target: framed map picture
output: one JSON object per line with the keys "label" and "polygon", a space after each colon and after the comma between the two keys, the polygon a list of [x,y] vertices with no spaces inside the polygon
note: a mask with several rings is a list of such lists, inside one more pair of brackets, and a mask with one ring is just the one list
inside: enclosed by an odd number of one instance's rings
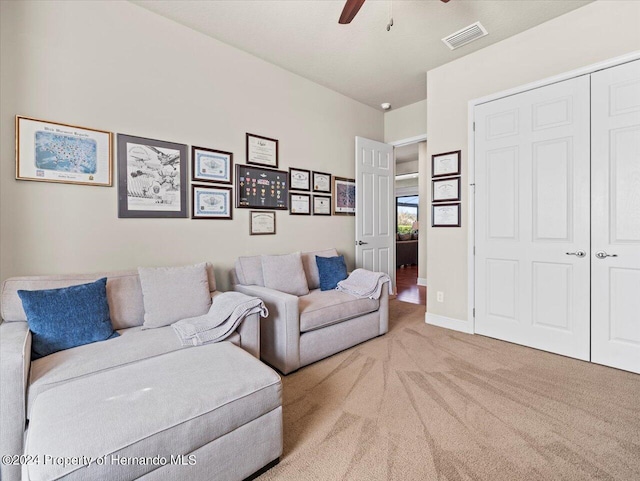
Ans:
{"label": "framed map picture", "polygon": [[112,133],[107,131],[16,116],[16,180],[26,180],[104,186],[112,186]]}
{"label": "framed map picture", "polygon": [[202,186],[192,185],[192,219],[232,219],[232,189],[225,187]]}
{"label": "framed map picture", "polygon": [[356,186],[355,179],[351,179],[338,177],[334,177],[334,215],[355,215],[356,199]]}
{"label": "framed map picture", "polygon": [[118,217],[123,218],[187,218],[187,145],[119,134],[117,138],[118,158],[118,200],[119,204]]}
{"label": "framed map picture", "polygon": [[225,184],[232,184],[233,174],[233,153],[192,146],[192,180],[195,182],[205,182]]}

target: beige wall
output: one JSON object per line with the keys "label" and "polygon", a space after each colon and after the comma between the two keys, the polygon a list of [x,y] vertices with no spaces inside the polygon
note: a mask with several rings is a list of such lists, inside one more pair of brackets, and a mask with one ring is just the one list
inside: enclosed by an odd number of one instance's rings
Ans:
{"label": "beige wall", "polygon": [[[427,79],[428,104],[427,109],[428,157],[436,153],[461,149],[463,171],[462,228],[427,228],[427,261],[429,266],[428,313],[468,322],[467,277],[468,227],[469,221],[467,179],[468,131],[468,101],[477,98],[565,72],[640,49],[640,1],[597,1],[517,35],[428,72]],[[444,303],[436,302],[436,291],[444,291]],[[420,173],[428,183],[431,173]],[[461,322],[458,327],[464,328]]]}
{"label": "beige wall", "polygon": [[390,143],[427,134],[427,102],[424,100],[396,109],[392,109],[384,114],[384,142]]}
{"label": "beige wall", "polygon": [[233,209],[234,221],[174,219],[117,219],[117,187],[108,188],[16,181],[14,167],[14,118],[16,114],[164,140],[232,151],[235,163],[244,163],[246,131],[280,139],[280,169],[292,166],[323,171],[345,177],[354,177],[354,139],[357,135],[381,141],[383,137],[383,113],[126,2],[1,2],[0,129],[0,278],[19,275],[84,272],[212,261],[218,269],[218,282],[227,287],[227,272],[237,256],[337,247],[353,266],[354,217],[300,217],[277,211],[277,236],[249,236],[249,210]]}

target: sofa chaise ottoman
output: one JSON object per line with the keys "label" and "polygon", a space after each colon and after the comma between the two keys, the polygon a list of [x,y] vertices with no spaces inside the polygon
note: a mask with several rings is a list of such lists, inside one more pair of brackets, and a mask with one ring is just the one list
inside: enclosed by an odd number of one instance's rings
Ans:
{"label": "sofa chaise ottoman", "polygon": [[[109,446],[96,444],[106,434],[122,435],[119,441],[129,443],[133,452],[172,451],[173,455],[198,454],[196,467],[188,467],[190,474],[185,478],[178,474],[187,468],[172,465],[146,472],[149,480],[166,472],[179,473],[164,479],[211,479],[216,472],[216,479],[242,479],[280,456],[282,449],[281,402],[262,399],[259,393],[268,391],[279,400],[281,386],[277,374],[259,361],[259,315],[249,315],[225,342],[185,349],[171,326],[149,329],[142,329],[145,314],[142,288],[137,271],[79,275],[23,277],[8,279],[2,284],[0,310],[0,455],[22,455],[26,450],[43,452],[64,441],[59,447],[64,450],[91,448],[96,452],[102,447],[124,449],[114,441]],[[110,340],[88,344],[57,352],[35,360],[31,360],[31,335],[17,290],[51,289],[87,283],[107,276],[107,295],[112,324],[121,336]],[[25,479],[68,479],[108,479],[100,475],[94,478],[92,469],[84,469],[58,477],[45,466],[31,466],[24,471]],[[255,434],[251,426],[262,425],[261,436],[269,438],[264,451],[231,449],[246,442],[249,447]],[[232,424],[221,423],[213,431],[204,423],[190,421],[199,408],[202,415],[197,419],[220,415]],[[2,481],[20,480],[21,467],[10,462],[1,466]],[[207,265],[207,275],[211,297],[217,296],[213,267]],[[170,410],[171,425],[162,425],[164,410]],[[254,411],[243,406],[250,400],[263,408]],[[170,434],[171,443],[153,433],[162,431]],[[71,429],[78,429],[82,436],[64,434]],[[145,399],[145,409],[135,404],[137,399]],[[189,425],[189,432],[186,436],[179,427]],[[129,402],[138,410],[128,411],[126,406]],[[122,407],[120,414],[112,408],[115,404]],[[134,479],[119,474],[115,479]],[[138,473],[129,466],[125,473]],[[182,381],[194,391],[179,386]]]}
{"label": "sofa chaise ottoman", "polygon": [[382,287],[380,299],[359,298],[336,290],[320,290],[320,277],[315,257],[338,257],[336,248],[300,254],[309,293],[299,296],[266,287],[261,256],[239,257],[230,273],[232,286],[236,291],[261,298],[269,309],[269,316],[261,320],[260,349],[261,359],[284,374],[293,372],[300,368],[375,337],[385,334],[388,330],[389,297],[387,283]]}

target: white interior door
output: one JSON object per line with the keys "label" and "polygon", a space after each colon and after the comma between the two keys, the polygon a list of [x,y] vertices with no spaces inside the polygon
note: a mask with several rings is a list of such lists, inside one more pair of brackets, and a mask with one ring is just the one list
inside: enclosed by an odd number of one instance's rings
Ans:
{"label": "white interior door", "polygon": [[385,272],[390,276],[395,287],[395,248],[394,174],[395,166],[392,146],[387,144],[356,136],[356,266],[375,271]]}
{"label": "white interior door", "polygon": [[598,363],[640,373],[640,60],[592,74],[592,294],[591,298],[592,314],[592,361]]}
{"label": "white interior door", "polygon": [[476,234],[475,285],[476,312],[475,329],[477,333],[536,348],[589,361],[590,228],[589,223],[590,197],[589,170],[589,76],[583,76],[484,104],[475,108],[475,204]]}

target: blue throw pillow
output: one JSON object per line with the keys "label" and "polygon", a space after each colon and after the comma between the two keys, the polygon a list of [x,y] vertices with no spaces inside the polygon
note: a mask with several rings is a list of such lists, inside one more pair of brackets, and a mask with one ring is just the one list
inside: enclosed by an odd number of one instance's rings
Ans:
{"label": "blue throw pillow", "polygon": [[336,257],[324,257],[316,256],[316,263],[318,268],[320,281],[320,287],[321,291],[325,291],[335,289],[338,283],[348,277],[346,265],[344,260],[344,256],[341,255]]}
{"label": "blue throw pillow", "polygon": [[91,283],[63,288],[31,291],[23,290],[18,290],[32,335],[32,359],[37,359],[58,351],[120,336],[112,327],[106,292],[106,286],[107,278],[103,278]]}

